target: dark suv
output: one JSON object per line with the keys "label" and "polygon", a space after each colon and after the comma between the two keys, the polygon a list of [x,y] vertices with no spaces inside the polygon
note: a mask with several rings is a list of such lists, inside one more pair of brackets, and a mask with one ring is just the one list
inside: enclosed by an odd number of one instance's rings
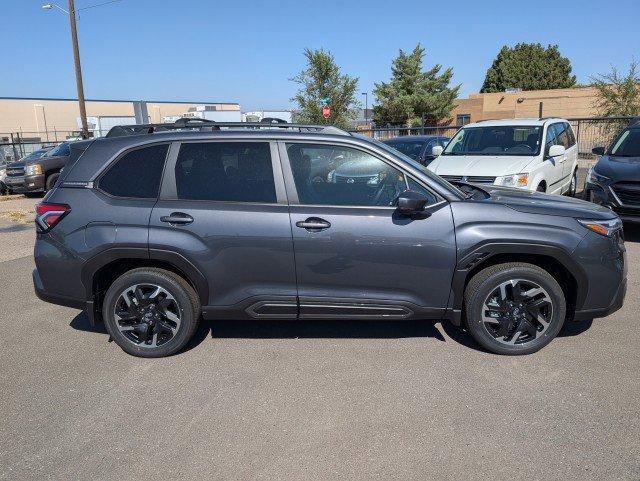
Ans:
{"label": "dark suv", "polygon": [[[557,335],[566,319],[602,317],[621,307],[626,289],[625,250],[619,218],[611,210],[579,200],[513,189],[446,182],[416,162],[384,144],[331,127],[218,124],[213,128],[183,121],[174,127],[163,125],[119,129],[134,134],[77,142],[59,182],[37,208],[34,282],[37,295],[46,301],[87,310],[91,322],[103,321],[111,337],[129,354],[149,357],[169,355],[181,349],[193,334],[200,319],[425,319],[448,320],[467,329],[484,348],[500,354],[527,354],[542,348]],[[329,156],[335,171],[358,172],[339,181],[314,175],[316,162],[326,163]]]}

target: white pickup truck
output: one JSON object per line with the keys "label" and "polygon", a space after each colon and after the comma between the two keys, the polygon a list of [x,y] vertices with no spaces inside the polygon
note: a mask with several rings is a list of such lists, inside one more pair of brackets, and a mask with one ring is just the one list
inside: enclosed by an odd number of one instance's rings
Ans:
{"label": "white pickup truck", "polygon": [[577,183],[578,151],[575,136],[568,121],[560,118],[549,119],[515,119],[482,121],[466,125],[459,130],[445,148],[435,147],[433,152],[437,157],[427,168],[449,181],[462,181],[481,184],[492,184],[557,194],[575,195]]}

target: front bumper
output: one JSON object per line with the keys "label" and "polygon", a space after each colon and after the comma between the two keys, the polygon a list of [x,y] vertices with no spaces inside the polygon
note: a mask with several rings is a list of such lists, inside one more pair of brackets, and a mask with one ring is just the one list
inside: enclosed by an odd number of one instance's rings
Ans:
{"label": "front bumper", "polygon": [[620,309],[623,305],[627,289],[627,279],[624,279],[620,285],[614,298],[610,305],[604,308],[577,310],[574,315],[574,320],[584,320],[605,317]]}
{"label": "front bumper", "polygon": [[609,185],[587,182],[585,182],[584,193],[586,199],[594,203],[612,209],[624,222],[635,222],[640,223],[640,205],[630,205],[622,203],[613,191]]}
{"label": "front bumper", "polygon": [[17,182],[13,185],[8,185],[12,192],[18,193],[41,192],[45,191],[45,178],[44,174],[38,174],[40,175],[26,176],[22,177],[22,182],[17,184]]}

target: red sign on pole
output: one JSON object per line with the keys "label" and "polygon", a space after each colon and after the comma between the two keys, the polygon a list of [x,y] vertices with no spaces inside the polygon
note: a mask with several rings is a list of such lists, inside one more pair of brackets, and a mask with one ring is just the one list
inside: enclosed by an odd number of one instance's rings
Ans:
{"label": "red sign on pole", "polygon": [[324,119],[328,119],[330,117],[331,111],[330,113],[330,108],[328,105],[324,105],[322,110],[322,114]]}

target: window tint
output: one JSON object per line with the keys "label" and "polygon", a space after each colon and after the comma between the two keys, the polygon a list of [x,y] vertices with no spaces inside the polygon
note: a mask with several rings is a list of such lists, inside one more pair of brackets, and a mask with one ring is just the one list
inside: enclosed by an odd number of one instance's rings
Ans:
{"label": "window tint", "polygon": [[572,127],[569,125],[571,124],[566,124],[567,132],[569,140],[569,145],[570,147],[575,145],[576,144],[576,140]]}
{"label": "window tint", "polygon": [[611,155],[627,157],[640,157],[640,129],[631,129],[623,132],[615,142],[611,150]]}
{"label": "window tint", "polygon": [[400,171],[374,156],[358,150],[347,147],[316,144],[287,144],[287,150],[300,203],[309,204],[352,206],[393,206],[399,194],[408,188],[406,176]]}
{"label": "window tint", "polygon": [[557,131],[556,133],[555,125],[550,125],[547,129],[546,139],[545,144],[545,154],[546,154],[551,146],[556,145],[558,144],[557,139]]}
{"label": "window tint", "polygon": [[567,127],[569,126],[565,123],[558,123],[554,125],[556,133],[557,144],[564,146],[567,150],[570,146],[569,137]]}
{"label": "window tint", "polygon": [[99,180],[99,188],[104,191],[114,196],[121,197],[148,198],[156,198],[160,187],[163,168],[169,144],[163,144],[137,149],[127,153],[117,161]]}
{"label": "window tint", "polygon": [[177,196],[181,199],[217,201],[244,202],[276,203],[276,194],[271,159],[269,142],[209,142],[207,143],[190,143],[182,144],[177,160],[175,170]]}

